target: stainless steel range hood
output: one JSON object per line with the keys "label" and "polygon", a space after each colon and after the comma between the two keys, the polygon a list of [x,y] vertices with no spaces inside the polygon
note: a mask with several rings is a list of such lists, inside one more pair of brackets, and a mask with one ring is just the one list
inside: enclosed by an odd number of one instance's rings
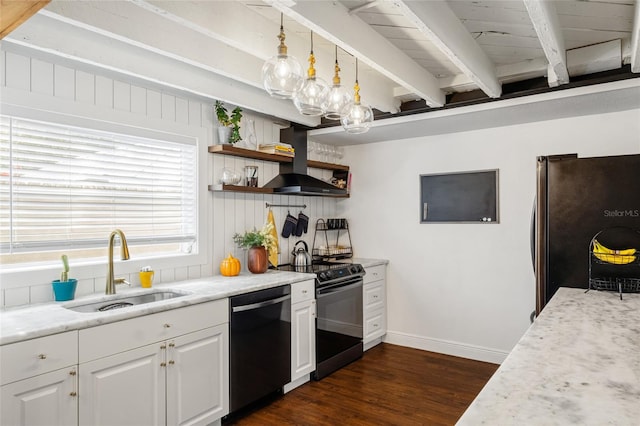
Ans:
{"label": "stainless steel range hood", "polygon": [[292,163],[280,163],[280,174],[263,186],[266,188],[272,188],[274,192],[289,195],[320,196],[333,196],[338,197],[347,195],[346,189],[342,189],[307,174],[307,131],[291,127],[280,130],[280,142],[289,143],[295,148],[295,156]]}

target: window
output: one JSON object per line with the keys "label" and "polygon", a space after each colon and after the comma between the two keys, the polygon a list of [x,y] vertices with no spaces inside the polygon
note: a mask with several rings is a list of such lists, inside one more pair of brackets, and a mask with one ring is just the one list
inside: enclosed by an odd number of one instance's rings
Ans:
{"label": "window", "polygon": [[0,263],[19,263],[57,259],[62,251],[79,250],[73,257],[89,258],[103,255],[107,238],[114,228],[123,229],[130,246],[135,246],[138,253],[190,253],[195,247],[197,231],[197,144],[149,138],[4,116],[0,118]]}

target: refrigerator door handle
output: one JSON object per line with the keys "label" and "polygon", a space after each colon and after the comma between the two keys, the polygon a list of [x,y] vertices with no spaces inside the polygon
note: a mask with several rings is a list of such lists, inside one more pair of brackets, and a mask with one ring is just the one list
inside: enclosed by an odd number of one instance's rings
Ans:
{"label": "refrigerator door handle", "polygon": [[532,268],[535,276],[536,270],[536,252],[535,254],[536,246],[536,211],[537,197],[534,197],[531,215],[530,226],[530,251],[532,264]]}

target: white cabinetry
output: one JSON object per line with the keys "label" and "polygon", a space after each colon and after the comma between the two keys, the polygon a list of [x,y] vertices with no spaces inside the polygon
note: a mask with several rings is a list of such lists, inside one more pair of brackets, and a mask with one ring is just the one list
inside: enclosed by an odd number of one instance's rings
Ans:
{"label": "white cabinetry", "polygon": [[366,269],[366,274],[364,278],[363,295],[363,300],[364,308],[363,310],[364,334],[363,342],[365,351],[381,342],[386,330],[386,265],[378,265]]}
{"label": "white cabinetry", "polygon": [[81,394],[79,412],[80,424],[157,425],[205,425],[216,421],[228,412],[228,302],[224,299],[82,330],[79,335],[80,357],[79,372]]}
{"label": "white cabinetry", "polygon": [[182,336],[168,343],[167,380],[167,425],[189,425],[202,424],[207,425],[228,413],[229,372],[228,325],[227,323]]}
{"label": "white cabinetry", "polygon": [[284,389],[287,392],[309,381],[311,372],[315,370],[316,363],[315,348],[315,330],[316,326],[315,322],[316,312],[315,289],[315,279],[291,284],[292,294],[291,317],[291,383],[287,384]]}
{"label": "white cabinetry", "polygon": [[80,403],[80,424],[93,425],[158,425],[165,424],[165,369],[161,367],[163,356],[158,344],[153,344],[81,364],[80,365],[80,388],[82,392]]}
{"label": "white cabinetry", "polygon": [[78,425],[77,408],[78,403],[76,365],[78,361],[77,354],[77,332],[74,331],[25,341],[8,345],[0,346],[1,398],[0,425]]}

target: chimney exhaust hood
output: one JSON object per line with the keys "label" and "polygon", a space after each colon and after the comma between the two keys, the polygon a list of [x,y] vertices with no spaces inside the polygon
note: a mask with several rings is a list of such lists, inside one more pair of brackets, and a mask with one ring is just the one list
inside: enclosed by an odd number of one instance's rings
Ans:
{"label": "chimney exhaust hood", "polygon": [[280,130],[280,138],[281,142],[288,143],[294,147],[295,153],[292,163],[280,163],[280,173],[274,178],[262,187],[272,188],[274,192],[286,195],[325,196],[331,196],[338,197],[347,195],[346,189],[342,189],[307,174],[307,131],[292,127]]}

